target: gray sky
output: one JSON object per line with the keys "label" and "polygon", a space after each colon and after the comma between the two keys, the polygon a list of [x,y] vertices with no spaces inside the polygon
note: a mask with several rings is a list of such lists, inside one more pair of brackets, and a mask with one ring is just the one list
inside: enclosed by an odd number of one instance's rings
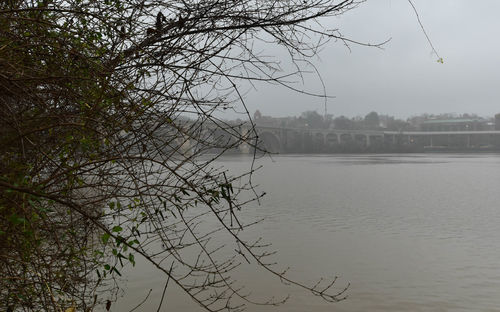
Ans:
{"label": "gray sky", "polygon": [[[372,111],[404,118],[425,113],[433,114],[444,113],[475,113],[481,116],[488,117],[500,112],[500,10],[500,0],[467,1],[463,0],[413,0],[426,30],[439,54],[444,60],[444,65],[437,62],[437,56],[433,55],[411,7],[406,0],[370,0],[341,17],[327,20],[328,26],[340,28],[344,36],[360,41],[374,43],[393,38],[381,49],[351,45],[351,52],[340,42],[330,42],[313,61],[319,70],[329,94],[337,97],[327,101],[328,112],[336,116],[345,115],[351,117],[359,115],[363,116]],[[324,110],[324,99],[299,95],[282,87],[260,85],[256,90],[252,90],[247,94],[246,101],[251,114],[258,108],[264,115],[279,116],[293,116],[307,110],[315,110],[322,114]],[[321,85],[316,76],[311,76],[304,87],[309,90],[317,90]]]}

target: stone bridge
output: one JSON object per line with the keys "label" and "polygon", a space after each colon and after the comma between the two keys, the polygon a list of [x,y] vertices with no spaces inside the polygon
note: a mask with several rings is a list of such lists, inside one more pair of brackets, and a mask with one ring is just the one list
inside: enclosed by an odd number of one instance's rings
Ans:
{"label": "stone bridge", "polygon": [[256,126],[256,130],[259,137],[260,145],[269,152],[278,153],[290,153],[313,152],[321,153],[336,152],[347,152],[370,151],[376,152],[393,151],[407,151],[442,150],[466,150],[489,149],[496,150],[500,149],[500,131],[441,131],[437,132],[419,131],[400,131],[352,130],[287,128]]}
{"label": "stone bridge", "polygon": [[[468,151],[485,150],[500,151],[500,131],[392,131],[358,130],[320,129],[273,127],[262,126],[258,125],[254,128],[258,137],[257,148],[273,153],[325,153],[388,152],[418,152],[438,150],[447,151]],[[216,127],[207,127],[199,133],[194,134],[208,142],[221,142],[221,151],[226,146],[233,144],[232,152],[243,153],[254,153],[255,142],[239,143],[237,136],[244,136],[253,130],[247,125],[236,125],[230,128],[234,134]],[[181,138],[179,142],[180,150],[184,152],[192,151],[198,147],[186,136]],[[186,123],[193,128],[194,124]]]}

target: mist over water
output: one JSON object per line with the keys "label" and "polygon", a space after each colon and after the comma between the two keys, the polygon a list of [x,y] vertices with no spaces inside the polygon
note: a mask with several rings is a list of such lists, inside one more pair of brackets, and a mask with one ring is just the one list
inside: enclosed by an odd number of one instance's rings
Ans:
{"label": "mist over water", "polygon": [[[336,288],[340,289],[350,283],[347,300],[334,304],[328,304],[311,295],[283,285],[278,282],[271,282],[253,267],[239,270],[236,277],[257,295],[293,296],[288,303],[277,308],[250,306],[249,311],[496,311],[500,306],[500,215],[498,191],[500,187],[500,154],[407,154],[401,155],[284,156],[264,157],[256,162],[265,166],[252,177],[259,188],[267,193],[260,205],[247,206],[242,213],[244,220],[265,217],[265,221],[249,230],[249,235],[261,236],[272,243],[279,254],[274,258],[284,266],[291,266],[290,276],[312,283],[321,277],[329,278],[339,276]],[[155,278],[154,270],[140,264],[133,270],[128,283],[127,297],[120,300],[114,308],[131,307],[153,287],[154,293],[141,309],[147,311],[157,307],[164,282]],[[170,294],[166,309],[196,311],[197,307],[173,288],[168,288]],[[225,157],[219,164],[240,173],[249,168],[251,158],[244,156]]]}

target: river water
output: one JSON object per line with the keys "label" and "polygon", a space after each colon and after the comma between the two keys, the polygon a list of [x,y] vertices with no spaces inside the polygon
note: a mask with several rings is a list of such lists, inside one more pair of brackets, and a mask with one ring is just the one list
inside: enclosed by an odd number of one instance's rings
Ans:
{"label": "river water", "polygon": [[[340,276],[336,284],[339,290],[349,284],[348,299],[339,303],[329,304],[305,292],[279,284],[268,283],[266,277],[242,269],[238,278],[254,289],[254,293],[280,296],[291,294],[291,299],[284,305],[276,308],[248,307],[250,311],[500,311],[500,154],[404,154],[400,155],[379,155],[277,156],[260,158],[256,163],[265,166],[252,177],[259,188],[267,193],[260,206],[252,205],[242,212],[246,217],[266,219],[249,231],[270,241],[278,252],[277,261],[291,267],[290,276],[312,283],[319,278]],[[164,283],[153,270],[139,264],[130,275],[125,294],[114,307],[120,311],[127,311],[144,297],[150,288],[154,291],[139,311],[156,310]],[[162,311],[201,311],[174,289],[168,289],[166,305]],[[241,171],[249,167],[250,158],[234,156],[223,159],[219,163],[232,170]]]}

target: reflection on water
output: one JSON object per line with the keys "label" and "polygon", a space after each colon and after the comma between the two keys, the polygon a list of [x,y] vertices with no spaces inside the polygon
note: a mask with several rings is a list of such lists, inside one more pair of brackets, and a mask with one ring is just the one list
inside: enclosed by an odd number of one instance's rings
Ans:
{"label": "reflection on water", "polygon": [[[266,278],[251,269],[239,271],[240,279],[246,279],[248,285],[257,285],[256,294],[294,295],[289,303],[276,309],[250,307],[250,311],[500,311],[500,187],[500,156],[492,154],[467,155],[421,154],[417,155],[306,156],[279,156],[257,160],[265,167],[254,176],[254,181],[268,194],[259,206],[248,207],[243,213],[246,218],[267,217],[264,222],[254,227],[251,234],[267,238],[279,252],[277,260],[292,267],[291,275],[311,282],[320,277],[340,276],[338,284],[339,289],[350,282],[349,299],[340,303],[329,305],[312,296],[293,289],[261,281]],[[150,287],[161,291],[163,281],[155,280],[155,273],[144,265],[135,269],[129,282],[127,296],[117,304],[121,308],[133,306]],[[196,307],[172,288],[168,305],[171,310],[195,311]],[[248,168],[250,159],[245,157],[229,157],[220,162],[232,170],[240,172]],[[153,293],[151,299],[142,307],[145,312],[155,308],[159,300]]]}

